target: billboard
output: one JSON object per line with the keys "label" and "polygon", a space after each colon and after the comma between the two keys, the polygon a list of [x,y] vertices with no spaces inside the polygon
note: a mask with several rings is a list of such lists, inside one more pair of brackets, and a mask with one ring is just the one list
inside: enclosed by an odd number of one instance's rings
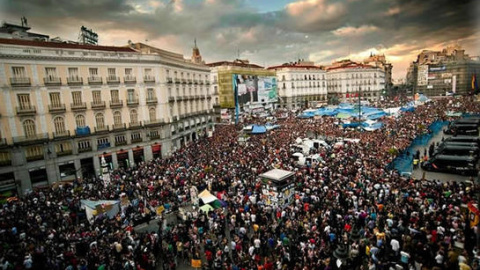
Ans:
{"label": "billboard", "polygon": [[234,89],[236,97],[236,106],[242,106],[246,104],[260,104],[277,102],[278,98],[277,81],[276,77],[271,76],[267,76],[245,75],[234,74],[233,77]]}

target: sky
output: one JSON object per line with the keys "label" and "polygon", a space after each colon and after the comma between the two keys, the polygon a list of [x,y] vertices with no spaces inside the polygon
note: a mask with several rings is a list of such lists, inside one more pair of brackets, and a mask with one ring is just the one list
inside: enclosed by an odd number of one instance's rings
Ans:
{"label": "sky", "polygon": [[449,45],[460,44],[470,56],[480,56],[480,5],[480,1],[474,0],[72,0],[0,0],[0,20],[19,23],[22,16],[27,18],[31,31],[77,41],[82,24],[98,33],[100,45],[124,46],[129,40],[184,54],[186,58],[190,58],[195,37],[204,60],[208,63],[241,58],[262,66],[272,66],[303,59],[312,61],[319,65],[329,65],[333,61],[341,59],[361,60],[372,54],[385,54],[388,61],[393,63],[393,79],[404,79],[408,66],[423,49],[440,50]]}

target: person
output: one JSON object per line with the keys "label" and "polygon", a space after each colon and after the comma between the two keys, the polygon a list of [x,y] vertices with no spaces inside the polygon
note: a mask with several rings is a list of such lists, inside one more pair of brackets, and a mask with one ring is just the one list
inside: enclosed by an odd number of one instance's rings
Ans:
{"label": "person", "polygon": [[418,168],[419,163],[419,159],[415,158],[413,160],[413,168],[416,169]]}

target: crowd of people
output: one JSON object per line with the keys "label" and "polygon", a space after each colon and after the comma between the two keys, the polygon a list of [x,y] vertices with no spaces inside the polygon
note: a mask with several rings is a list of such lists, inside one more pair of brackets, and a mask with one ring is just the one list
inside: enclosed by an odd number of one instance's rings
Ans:
{"label": "crowd of people", "polygon": [[[53,270],[120,269],[174,269],[180,264],[201,261],[201,267],[208,269],[429,269],[478,269],[480,254],[476,238],[479,232],[472,226],[462,206],[476,200],[480,185],[473,178],[471,184],[413,179],[386,168],[398,153],[406,149],[417,135],[428,132],[428,126],[436,120],[449,120],[445,113],[449,111],[480,113],[480,107],[470,96],[453,100],[441,99],[416,107],[415,112],[406,112],[397,118],[384,117],[384,128],[371,132],[341,128],[336,118],[299,119],[290,113],[286,118],[278,121],[280,128],[261,135],[251,136],[245,143],[238,140],[240,125],[218,125],[212,137],[200,139],[178,150],[169,157],[157,159],[112,171],[110,184],[106,187],[100,179],[77,179],[72,184],[63,183],[47,189],[36,190],[3,204],[0,213],[0,266],[4,269],[49,269]],[[262,193],[262,186],[258,175],[274,168],[294,171],[295,194],[293,202],[285,208],[269,205]],[[291,158],[290,144],[312,133],[332,143],[339,138],[357,138],[360,142],[347,142],[340,148],[321,147],[311,151],[321,156],[322,161],[299,167]],[[191,203],[190,192],[193,185],[200,191],[207,189],[223,201],[225,206],[206,213],[195,207],[176,223],[164,222],[165,212],[158,217],[154,208],[164,204],[173,214],[178,208]],[[81,199],[98,200],[122,200],[122,210],[113,218],[100,214],[90,221],[81,207]],[[159,230],[138,233],[133,227],[138,216],[159,223]],[[390,101],[379,106],[400,106],[398,102]]]}

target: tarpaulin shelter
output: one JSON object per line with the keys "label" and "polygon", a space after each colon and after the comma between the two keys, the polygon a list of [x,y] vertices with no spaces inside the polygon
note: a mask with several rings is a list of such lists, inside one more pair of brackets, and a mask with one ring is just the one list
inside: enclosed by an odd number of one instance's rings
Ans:
{"label": "tarpaulin shelter", "polygon": [[100,200],[96,201],[88,200],[81,200],[81,207],[85,209],[86,215],[89,222],[93,223],[95,217],[101,214],[108,216],[111,219],[115,217],[120,210],[120,200]]}
{"label": "tarpaulin shelter", "polygon": [[267,132],[267,130],[266,126],[254,125],[253,126],[251,133],[254,134],[262,134]]}

